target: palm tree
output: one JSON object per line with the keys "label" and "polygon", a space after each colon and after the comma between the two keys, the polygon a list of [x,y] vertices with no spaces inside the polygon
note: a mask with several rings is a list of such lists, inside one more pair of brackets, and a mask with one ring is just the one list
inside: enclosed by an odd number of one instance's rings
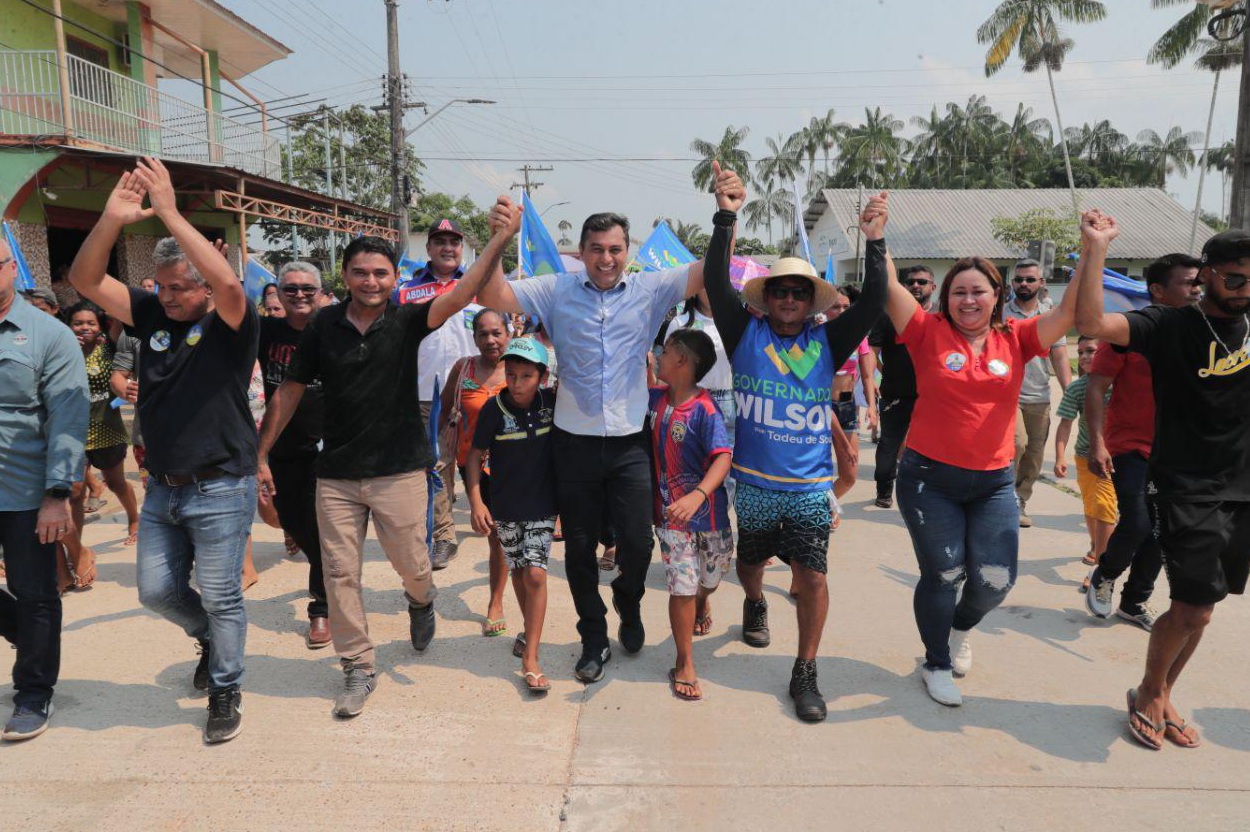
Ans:
{"label": "palm tree", "polygon": [[961,187],[969,187],[968,176],[968,157],[970,148],[974,158],[988,159],[990,147],[996,137],[1001,121],[988,104],[985,96],[970,96],[966,108],[950,102],[946,105],[947,115],[945,119],[948,123],[946,133],[949,138],[958,138],[958,147],[951,147],[962,155],[961,170],[959,179]]}
{"label": "palm tree", "polygon": [[1004,152],[1008,160],[1009,179],[1012,185],[1016,184],[1017,166],[1046,147],[1050,147],[1051,125],[1045,118],[1033,118],[1033,110],[1020,102],[1014,117],[1008,125]]}
{"label": "palm tree", "polygon": [[757,165],[757,176],[767,180],[775,180],[782,184],[788,181],[795,181],[804,171],[801,157],[802,149],[799,145],[802,141],[801,134],[795,133],[788,139],[779,134],[776,138],[768,137],[764,141],[771,154],[760,159]]}
{"label": "palm tree", "polygon": [[1046,69],[1074,211],[1079,212],[1068,150],[1052,74],[1060,70],[1066,53],[1073,47],[1073,41],[1062,38],[1056,18],[1078,23],[1098,21],[1106,16],[1105,5],[1097,0],[1004,0],[977,30],[977,42],[990,45],[985,64],[986,77],[993,76],[1006,62],[1015,49],[1024,63],[1024,72],[1032,72],[1042,66]]}
{"label": "palm tree", "polygon": [[1164,138],[1153,130],[1147,129],[1140,132],[1138,138],[1144,159],[1148,161],[1160,187],[1165,185],[1167,175],[1176,172],[1186,176],[1190,167],[1195,164],[1195,156],[1192,149],[1193,143],[1204,140],[1203,134],[1195,132],[1186,133],[1178,126],[1173,126]]}
{"label": "palm tree", "polygon": [[911,140],[912,155],[910,160],[909,183],[912,187],[939,187],[943,184],[941,180],[941,161],[947,150],[949,138],[948,124],[939,114],[938,107],[934,105],[928,118],[913,116],[910,123],[921,131]]}
{"label": "palm tree", "polygon": [[1224,212],[1222,216],[1227,222],[1228,214],[1226,209],[1227,203],[1227,193],[1228,181],[1233,169],[1235,154],[1235,142],[1231,140],[1218,147],[1207,149],[1205,168],[1220,172],[1222,181],[1221,208]]}
{"label": "palm tree", "polygon": [[901,173],[907,141],[896,135],[904,126],[904,122],[887,113],[883,113],[879,107],[871,111],[865,108],[865,124],[851,127],[844,136],[841,156],[844,174],[850,175],[854,182],[861,185],[886,185]]}
{"label": "palm tree", "polygon": [[731,169],[738,173],[744,183],[749,181],[749,172],[750,154],[740,147],[751,129],[746,126],[736,129],[731,125],[726,127],[725,131],[719,142],[714,143],[701,139],[694,139],[689,148],[703,158],[692,171],[692,178],[697,189],[706,191],[711,190],[714,180],[712,169],[712,161],[718,161],[723,168]]}
{"label": "palm tree", "polygon": [[823,155],[823,173],[828,177],[829,171],[829,160],[831,151],[836,147],[847,125],[836,122],[834,109],[830,108],[824,116],[812,116],[808,128],[809,137],[812,143],[817,146]]}
{"label": "palm tree", "polygon": [[561,234],[560,238],[557,242],[557,245],[566,247],[572,244],[569,234],[573,226],[568,220],[560,220],[557,227]]}

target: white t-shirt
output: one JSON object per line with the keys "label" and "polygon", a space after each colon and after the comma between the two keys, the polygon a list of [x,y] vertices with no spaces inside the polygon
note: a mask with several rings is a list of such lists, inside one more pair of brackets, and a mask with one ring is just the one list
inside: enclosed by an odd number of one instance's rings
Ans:
{"label": "white t-shirt", "polygon": [[440,385],[446,385],[452,365],[460,358],[469,355],[477,356],[478,352],[473,336],[473,318],[483,307],[477,304],[470,304],[463,310],[453,315],[440,327],[424,338],[418,348],[418,399],[422,402],[432,402],[434,379],[438,377]]}

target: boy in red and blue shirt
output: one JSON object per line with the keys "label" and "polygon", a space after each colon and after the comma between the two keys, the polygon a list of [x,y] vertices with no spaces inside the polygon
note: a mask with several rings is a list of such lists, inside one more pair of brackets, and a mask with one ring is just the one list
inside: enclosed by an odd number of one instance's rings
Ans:
{"label": "boy in red and blue shirt", "polygon": [[670,335],[658,360],[658,377],[668,387],[651,389],[649,413],[655,484],[655,520],[670,594],[669,613],[677,656],[676,667],[668,674],[675,696],[691,701],[702,698],[692,656],[693,634],[706,634],[710,627],[709,598],[732,563],[733,539],[729,524],[727,495],[723,483],[730,470],[732,451],[722,414],[709,393],[696,385],[717,361],[712,340],[702,331],[682,328]]}

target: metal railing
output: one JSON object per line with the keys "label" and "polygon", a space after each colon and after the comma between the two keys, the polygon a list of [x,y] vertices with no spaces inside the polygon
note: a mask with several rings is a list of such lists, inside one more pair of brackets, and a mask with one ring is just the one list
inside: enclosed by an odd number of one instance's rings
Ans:
{"label": "metal railing", "polygon": [[0,132],[9,136],[68,136],[73,140],[125,152],[152,155],[169,160],[223,165],[274,179],[281,179],[280,142],[255,128],[74,56],[67,56],[69,88],[69,129],[65,124],[56,54],[53,50],[27,51],[0,51]]}

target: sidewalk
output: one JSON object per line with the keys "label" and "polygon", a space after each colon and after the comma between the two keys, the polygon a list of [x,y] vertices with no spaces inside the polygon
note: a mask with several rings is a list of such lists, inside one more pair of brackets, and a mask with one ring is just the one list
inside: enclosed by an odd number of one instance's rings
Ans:
{"label": "sidewalk", "polygon": [[714,598],[713,632],[695,642],[706,700],[692,704],[672,698],[665,679],[672,660],[662,569],[656,554],[644,607],[648,647],[637,657],[615,650],[604,682],[586,688],[571,678],[579,648],[558,545],[554,561],[543,663],[554,689],[544,700],[526,695],[509,647],[521,617],[509,593],[507,638],[480,636],[487,595],[485,549],[460,510],[461,556],[439,575],[438,636],[423,657],[411,651],[400,584],[371,537],[365,571],[366,599],[378,652],[380,683],[363,716],[345,723],[329,716],[341,679],[332,650],[310,652],[303,646],[306,566],[284,556],[279,531],[258,524],[253,530],[261,582],[248,592],[249,635],[243,735],[222,747],[201,745],[205,698],[191,689],[194,643],[173,626],[142,611],[136,600],[133,549],[121,546],[125,528],[117,514],[87,526],[87,540],[101,556],[96,588],[65,597],[64,660],[52,730],[32,743],[0,747],[0,830],[339,830],[353,828],[492,830],[944,830],[1092,828],[1242,830],[1250,800],[1250,697],[1244,647],[1250,609],[1239,597],[1222,604],[1176,699],[1206,738],[1201,750],[1145,751],[1125,731],[1124,691],[1139,681],[1147,635],[1126,622],[1090,620],[1078,591],[1086,540],[1077,499],[1042,483],[1028,507],[1037,527],[1022,531],[1020,580],[1009,598],[975,633],[975,670],[962,684],[966,705],[950,710],[929,700],[915,671],[922,649],[910,613],[915,561],[898,513],[871,507],[873,445],[863,443],[861,474],[830,552],[831,612],[818,667],[831,715],[820,726],[797,722],[785,691],[797,636],[785,569],[768,572],[773,646],[755,651],[739,641],[742,591],[731,578]]}

